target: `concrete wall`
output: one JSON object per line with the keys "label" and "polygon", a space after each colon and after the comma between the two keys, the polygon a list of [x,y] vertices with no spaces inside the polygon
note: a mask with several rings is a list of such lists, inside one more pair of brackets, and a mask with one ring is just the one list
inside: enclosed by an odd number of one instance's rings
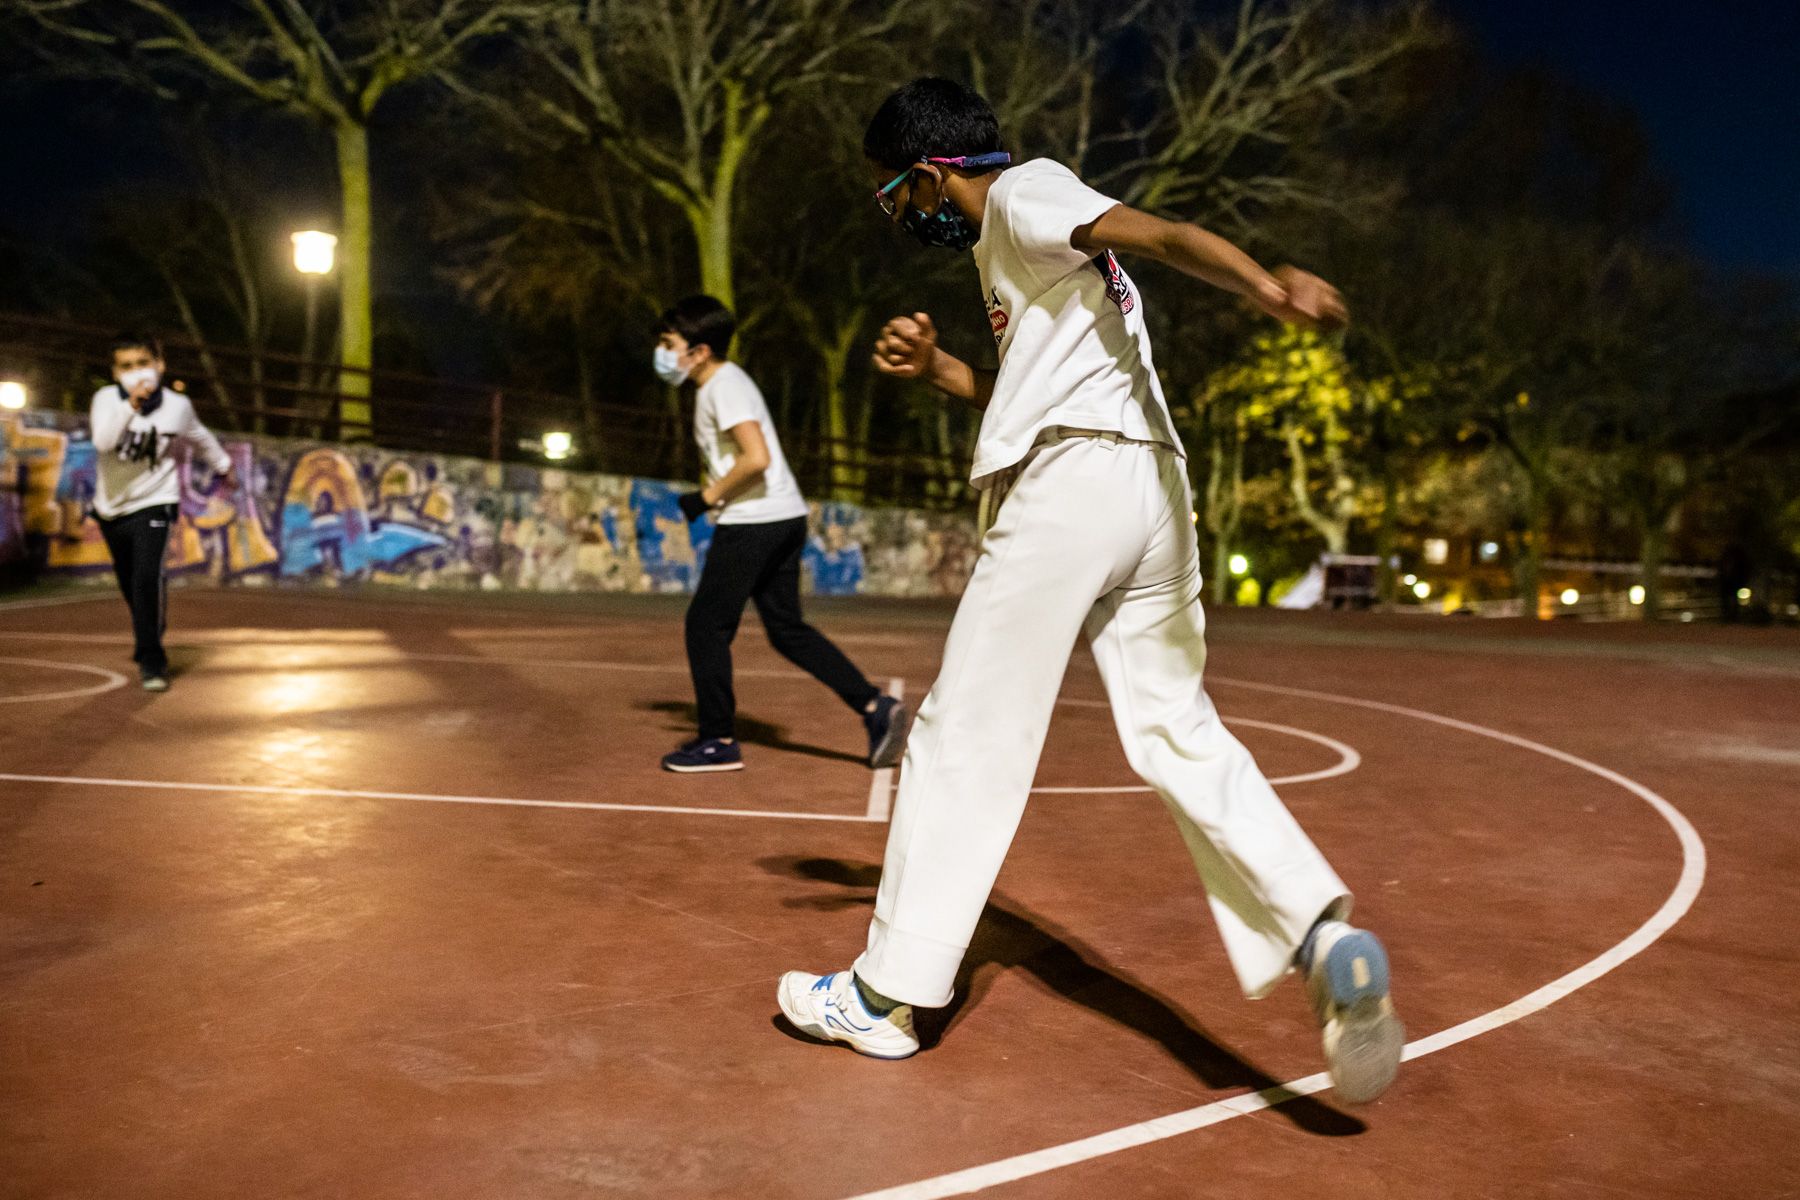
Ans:
{"label": "concrete wall", "polygon": [[[168,569],[231,583],[309,583],[327,587],[362,580],[436,588],[651,592],[691,590],[712,535],[710,520],[689,527],[674,503],[684,484],[270,438],[224,437],[245,486],[236,494],[207,489],[209,472],[184,468],[180,518],[169,547]],[[37,578],[107,577],[107,550],[88,509],[94,489],[95,453],[84,426],[52,413],[0,415],[0,562],[37,561]],[[939,596],[959,594],[974,563],[973,516],[814,502],[806,561],[807,588],[821,595]]]}

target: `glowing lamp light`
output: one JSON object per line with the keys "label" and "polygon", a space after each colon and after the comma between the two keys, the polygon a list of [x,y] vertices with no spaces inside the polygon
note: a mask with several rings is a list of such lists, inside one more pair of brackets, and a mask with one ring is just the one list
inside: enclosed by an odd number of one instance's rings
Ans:
{"label": "glowing lamp light", "polygon": [[1239,576],[1246,574],[1250,567],[1249,561],[1244,554],[1232,554],[1227,563],[1232,574]]}
{"label": "glowing lamp light", "polygon": [[571,455],[573,448],[573,438],[571,433],[560,431],[552,431],[544,434],[542,438],[543,453],[545,458],[552,461],[564,460]]}
{"label": "glowing lamp light", "polygon": [[1418,599],[1423,600],[1428,599],[1431,594],[1431,588],[1430,584],[1424,581],[1418,581],[1413,584],[1412,589],[1413,593]]}
{"label": "glowing lamp light", "polygon": [[1412,587],[1418,582],[1418,578],[1415,574],[1409,573],[1402,577],[1402,583],[1408,587]]}
{"label": "glowing lamp light", "polygon": [[1572,606],[1578,602],[1580,598],[1580,594],[1577,589],[1571,587],[1563,590],[1560,594],[1559,598],[1561,603],[1566,606]]}
{"label": "glowing lamp light", "polygon": [[335,235],[322,231],[311,230],[295,232],[291,235],[295,267],[300,273],[310,275],[324,275],[330,273],[334,266],[335,248],[338,240]]}
{"label": "glowing lamp light", "polygon": [[1197,525],[1199,517],[1197,510],[1191,512],[1191,522]]}
{"label": "glowing lamp light", "polygon": [[1500,549],[1498,542],[1489,540],[1482,542],[1479,549],[1480,557],[1483,562],[1493,561],[1498,556]]}
{"label": "glowing lamp light", "polygon": [[15,380],[0,381],[0,409],[17,411],[26,407],[28,398],[27,389],[23,383]]}
{"label": "glowing lamp light", "polygon": [[1739,588],[1736,594],[1736,598],[1741,604],[1750,601],[1752,594],[1752,590],[1747,587]]}

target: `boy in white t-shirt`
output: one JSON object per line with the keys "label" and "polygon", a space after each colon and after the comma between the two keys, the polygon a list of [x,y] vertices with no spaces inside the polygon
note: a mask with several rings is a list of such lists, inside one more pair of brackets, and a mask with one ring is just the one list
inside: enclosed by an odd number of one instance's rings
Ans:
{"label": "boy in white t-shirt", "polygon": [[230,458],[212,433],[199,421],[187,396],[163,385],[165,364],[159,343],[152,337],[126,332],[113,340],[110,366],[115,383],[97,390],[91,401],[89,427],[98,462],[93,511],[105,538],[118,582],[130,610],[134,632],[134,654],[145,690],[162,692],[168,688],[168,663],[162,640],[166,620],[165,554],[169,535],[177,519],[180,491],[176,448],[184,443],[200,454],[229,490],[239,486]]}
{"label": "boy in white t-shirt", "polygon": [[705,478],[702,488],[679,498],[682,511],[690,523],[713,511],[716,525],[704,567],[686,616],[686,642],[698,709],[698,737],[662,758],[663,768],[684,774],[742,770],[743,758],[735,734],[731,647],[746,602],[754,602],[773,648],[832,689],[862,719],[868,736],[870,767],[889,767],[899,760],[907,731],[908,711],[897,699],[881,694],[838,648],[802,618],[799,595],[802,553],[806,544],[808,508],[785,458],[764,397],[748,373],[727,358],[736,327],[732,312],[711,296],[684,298],[664,314],[653,363],[659,377],[672,386],[695,386],[694,432]]}
{"label": "boy in white t-shirt", "polygon": [[1270,273],[1221,237],[1133,210],[1089,188],[1063,165],[1040,159],[1009,167],[993,111],[977,93],[945,79],[918,79],[886,99],[863,142],[883,213],[926,245],[973,251],[1000,361],[998,372],[976,369],[941,350],[926,313],[891,320],[877,343],[876,365],[887,374],[924,380],[985,410],[971,478],[988,498],[1004,492],[948,637],[940,675],[919,711],[905,757],[868,947],[851,969],[822,977],[790,971],[777,989],[781,1010],[800,1030],[877,1057],[904,1058],[918,1050],[911,1007],[943,1006],[1023,812],[1069,655],[1078,636],[1091,644],[1130,764],[1167,803],[1197,866],[1240,987],[1252,998],[1269,993],[1294,966],[1304,971],[1333,1081],[1346,1101],[1372,1100],[1394,1079],[1404,1038],[1389,996],[1387,956],[1375,936],[1346,924],[1352,897],[1217,714],[1201,683],[1204,652],[1201,576],[1184,455],[1155,375],[1141,298],[1114,251],[1145,255],[1247,299],[1271,317],[1301,326],[1339,326],[1347,319],[1340,297],[1319,278],[1289,267]]}

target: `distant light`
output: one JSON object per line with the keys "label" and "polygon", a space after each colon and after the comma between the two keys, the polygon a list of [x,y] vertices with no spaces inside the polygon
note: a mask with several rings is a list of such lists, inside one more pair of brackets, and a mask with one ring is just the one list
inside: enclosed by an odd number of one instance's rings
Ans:
{"label": "distant light", "polygon": [[1199,515],[1197,511],[1191,511],[1191,521],[1196,524],[1198,523]]}
{"label": "distant light", "polygon": [[1432,565],[1442,565],[1447,562],[1449,549],[1448,540],[1441,538],[1426,538],[1423,543],[1423,553],[1425,561]]}
{"label": "distant light", "polygon": [[1409,573],[1404,575],[1402,581],[1406,586],[1411,587],[1417,583],[1419,578],[1414,574]]}
{"label": "distant light", "polygon": [[1431,594],[1431,588],[1430,584],[1424,581],[1419,581],[1413,584],[1412,590],[1414,595],[1421,600],[1427,599]]}
{"label": "distant light", "polygon": [[1244,575],[1249,571],[1250,563],[1246,556],[1242,554],[1232,554],[1227,562],[1231,573],[1238,576]]}
{"label": "distant light", "polygon": [[1571,587],[1563,590],[1560,594],[1560,600],[1563,605],[1567,606],[1571,606],[1577,603],[1580,598],[1580,594],[1576,589]]}
{"label": "distant light", "polygon": [[542,438],[543,453],[545,458],[552,461],[558,461],[568,458],[572,452],[573,444],[572,434],[561,431],[545,432]]}
{"label": "distant light", "polygon": [[1680,621],[1684,623],[1689,623],[1693,622],[1695,618],[1692,611],[1683,611],[1680,615]]}
{"label": "distant light", "polygon": [[1479,548],[1480,559],[1485,562],[1493,561],[1498,556],[1500,548],[1498,543],[1490,540],[1482,542]]}
{"label": "distant light", "polygon": [[314,275],[324,275],[330,273],[334,265],[335,247],[339,239],[334,235],[323,231],[310,230],[296,232],[291,235],[296,269],[303,274]]}
{"label": "distant light", "polygon": [[13,410],[21,410],[27,406],[28,393],[24,383],[14,380],[0,381],[0,409]]}
{"label": "distant light", "polygon": [[1633,585],[1629,590],[1629,600],[1632,605],[1641,605],[1645,602],[1646,596],[1646,590],[1644,586],[1640,585]]}
{"label": "distant light", "polygon": [[1740,603],[1749,602],[1752,596],[1752,591],[1749,587],[1739,588],[1736,594],[1737,599]]}

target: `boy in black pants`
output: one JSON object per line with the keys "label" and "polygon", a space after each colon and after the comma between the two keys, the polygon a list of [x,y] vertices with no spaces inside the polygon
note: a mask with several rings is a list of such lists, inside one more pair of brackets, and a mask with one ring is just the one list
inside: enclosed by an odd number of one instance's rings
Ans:
{"label": "boy in black pants", "polygon": [[92,507],[108,546],[118,581],[132,615],[135,655],[146,691],[168,690],[168,663],[161,640],[166,620],[166,589],[163,570],[167,540],[178,510],[180,487],[175,446],[185,441],[195,448],[233,491],[239,485],[231,461],[213,434],[199,421],[187,397],[163,386],[164,360],[156,339],[138,334],[122,334],[112,343],[111,370],[116,383],[99,389],[91,399],[90,434],[97,453],[97,485]]}
{"label": "boy in black pants", "polygon": [[799,596],[801,557],[807,537],[807,506],[784,456],[764,398],[750,376],[727,358],[736,327],[733,313],[711,296],[684,298],[663,315],[654,360],[657,375],[671,386],[696,385],[695,428],[705,479],[702,489],[680,497],[681,510],[690,522],[711,511],[717,523],[703,571],[686,616],[686,644],[698,707],[700,736],[662,758],[664,769],[685,773],[742,770],[743,761],[734,726],[735,705],[730,647],[747,601],[754,601],[773,648],[830,688],[863,719],[869,740],[869,765],[875,769],[895,765],[904,746],[909,713],[898,700],[881,694],[840,650],[802,618]]}

